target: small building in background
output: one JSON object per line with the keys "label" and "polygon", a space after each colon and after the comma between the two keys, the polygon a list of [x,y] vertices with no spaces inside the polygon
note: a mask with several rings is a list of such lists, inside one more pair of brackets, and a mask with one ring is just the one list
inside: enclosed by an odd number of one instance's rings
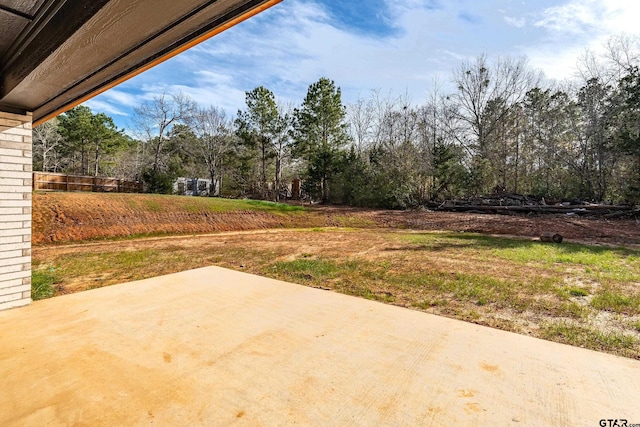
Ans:
{"label": "small building in background", "polygon": [[173,185],[174,194],[180,195],[197,196],[217,196],[219,185],[213,186],[212,180],[208,179],[178,177]]}

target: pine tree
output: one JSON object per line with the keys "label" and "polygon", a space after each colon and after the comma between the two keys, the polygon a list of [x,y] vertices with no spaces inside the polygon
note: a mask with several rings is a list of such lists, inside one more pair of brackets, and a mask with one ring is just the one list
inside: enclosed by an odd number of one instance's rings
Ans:
{"label": "pine tree", "polygon": [[295,124],[294,125],[296,153],[307,162],[307,169],[305,183],[306,189],[314,196],[319,196],[323,204],[330,202],[330,183],[336,171],[342,151],[349,140],[345,121],[346,109],[341,100],[341,91],[334,82],[326,78],[321,78],[310,86],[300,109],[294,111]]}
{"label": "pine tree", "polygon": [[261,169],[260,174],[260,189],[263,194],[268,187],[267,182],[267,168],[269,159],[274,159],[275,167],[275,190],[274,195],[275,201],[279,201],[279,193],[282,176],[283,162],[284,158],[288,156],[290,143],[289,127],[290,123],[290,118],[277,103],[274,95],[270,90],[260,86],[246,93],[246,111],[239,111],[236,123],[239,135],[248,148],[255,149],[259,152]]}

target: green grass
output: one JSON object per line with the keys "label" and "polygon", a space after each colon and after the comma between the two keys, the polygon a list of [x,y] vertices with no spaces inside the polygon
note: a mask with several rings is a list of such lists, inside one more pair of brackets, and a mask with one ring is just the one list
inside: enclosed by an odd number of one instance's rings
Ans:
{"label": "green grass", "polygon": [[244,200],[243,202],[255,210],[259,210],[271,212],[300,212],[305,210],[305,208],[301,206],[287,204],[256,200]]}
{"label": "green grass", "polygon": [[568,291],[570,296],[577,297],[589,296],[589,291],[583,288],[570,288]]}
{"label": "green grass", "polygon": [[245,199],[229,199],[213,197],[199,197],[173,196],[163,196],[166,197],[173,197],[175,202],[184,203],[188,211],[192,213],[210,212],[219,213],[238,211],[254,211],[274,213],[285,213],[302,212],[307,209],[301,206],[257,200]]}
{"label": "green grass", "polygon": [[153,272],[158,270],[158,274],[162,274],[164,268],[174,263],[178,264],[184,261],[185,255],[178,251],[165,253],[161,250],[150,249],[135,251],[108,251],[96,253],[78,253],[68,254],[58,257],[55,263],[55,278],[79,278],[87,287],[92,288],[154,276]]}
{"label": "green grass", "polygon": [[158,261],[162,251],[149,249],[138,251],[113,251],[98,253],[76,254],[68,255],[61,259],[60,267],[65,273],[77,276],[96,273],[111,268],[129,270],[132,274],[134,269],[145,267]]}
{"label": "green grass", "polygon": [[308,253],[304,258],[291,261],[283,261],[274,263],[269,269],[271,273],[283,279],[298,282],[302,281],[315,283],[319,281],[335,278],[338,274],[343,273],[343,268],[333,261],[322,259],[310,259]]}
{"label": "green grass", "polygon": [[160,212],[164,211],[164,208],[162,204],[160,199],[159,198],[157,199],[148,199],[144,201],[145,206],[147,211],[156,212]]}
{"label": "green grass", "polygon": [[395,295],[387,289],[377,286],[381,278],[387,277],[371,263],[365,261],[352,259],[342,260],[332,260],[321,258],[309,259],[305,253],[302,258],[291,261],[282,261],[267,265],[262,270],[262,274],[279,279],[312,286],[325,288],[329,285],[343,293],[364,298],[389,303],[397,301]]}
{"label": "green grass", "polygon": [[568,344],[602,351],[607,351],[611,352],[616,351],[624,353],[629,350],[638,345],[638,339],[630,335],[624,334],[617,332],[605,332],[587,327],[570,323],[565,321],[560,321],[556,322],[548,322],[542,325],[541,330],[541,334],[543,338]]}
{"label": "green grass", "polygon": [[131,197],[123,198],[124,202],[130,207],[135,209],[146,210],[157,213],[162,212],[185,211],[189,213],[203,213],[207,212],[220,213],[238,211],[255,211],[275,213],[287,213],[302,212],[306,210],[303,206],[285,204],[266,201],[245,199],[231,199],[215,197],[200,197],[152,194],[144,194],[137,197]]}
{"label": "green grass", "polygon": [[52,297],[56,293],[55,285],[61,282],[61,279],[55,273],[53,268],[46,270],[32,270],[31,287],[31,298],[35,301]]}
{"label": "green grass", "polygon": [[596,295],[595,295],[591,301],[591,305],[596,309],[609,311],[617,313],[622,313],[632,315],[640,314],[640,292],[632,295],[626,295],[609,288]]}
{"label": "green grass", "polygon": [[451,273],[444,271],[431,271],[433,272],[414,273],[399,275],[389,278],[394,283],[405,286],[418,287],[422,289],[433,291],[437,294],[447,294],[458,300],[471,302],[478,305],[485,305],[489,302],[496,303],[505,303],[503,297],[507,292],[511,284],[505,281],[479,275],[460,273]]}
{"label": "green grass", "polygon": [[[580,296],[590,294],[585,289],[579,288],[566,289],[562,280],[556,277],[532,277],[525,281],[515,278],[499,278],[479,272],[473,273],[426,268],[415,268],[411,271],[396,271],[388,261],[376,263],[359,259],[342,260],[321,258],[311,259],[309,254],[304,253],[301,258],[293,261],[277,262],[261,271],[262,274],[274,276],[279,279],[315,286],[324,286],[330,281],[333,288],[348,294],[388,302],[395,302],[397,293],[420,294],[424,297],[412,301],[411,306],[424,309],[441,306],[445,306],[448,299],[481,307],[487,306],[519,312],[530,311],[561,318],[584,319],[595,312],[591,308],[566,299],[570,296]],[[544,294],[549,297],[541,298]]]}
{"label": "green grass", "polygon": [[428,307],[445,305],[443,297],[480,306],[492,305],[499,308],[508,308],[518,311],[537,309],[571,317],[581,317],[585,314],[583,308],[576,304],[548,304],[535,298],[542,290],[551,290],[556,282],[554,279],[539,279],[526,284],[512,280],[499,279],[477,274],[433,270],[410,272],[400,272],[389,269],[389,262],[375,263],[359,259],[333,260],[322,258],[309,259],[307,255],[292,261],[277,262],[260,272],[282,280],[315,286],[323,286],[330,281],[332,286],[343,293],[388,302],[396,301],[395,293],[415,293],[428,294],[429,298],[415,301],[413,305],[417,307]]}
{"label": "green grass", "polygon": [[578,320],[588,318],[594,311],[587,306],[581,305],[574,302],[564,302],[558,304],[551,310],[555,316],[562,317],[570,318]]}
{"label": "green grass", "polygon": [[396,297],[390,292],[386,291],[381,291],[375,292],[365,287],[361,288],[355,288],[348,294],[355,296],[371,300],[378,301],[386,303],[393,303],[396,301]]}
{"label": "green grass", "polygon": [[531,265],[554,269],[558,272],[564,272],[569,267],[578,268],[584,272],[585,276],[595,281],[608,283],[613,281],[619,283],[640,282],[640,250],[616,247],[604,247],[570,243],[552,244],[528,240],[488,236],[476,234],[444,233],[421,233],[408,235],[403,238],[409,241],[416,248],[433,251],[455,251],[466,250],[469,254],[490,261],[496,258],[522,265]]}

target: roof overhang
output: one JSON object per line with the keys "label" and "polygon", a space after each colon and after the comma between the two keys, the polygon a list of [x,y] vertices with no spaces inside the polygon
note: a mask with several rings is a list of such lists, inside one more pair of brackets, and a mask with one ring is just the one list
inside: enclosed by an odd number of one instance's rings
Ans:
{"label": "roof overhang", "polygon": [[266,9],[283,0],[35,0],[0,0],[0,110],[15,112],[33,111],[34,125],[42,122],[197,44]]}

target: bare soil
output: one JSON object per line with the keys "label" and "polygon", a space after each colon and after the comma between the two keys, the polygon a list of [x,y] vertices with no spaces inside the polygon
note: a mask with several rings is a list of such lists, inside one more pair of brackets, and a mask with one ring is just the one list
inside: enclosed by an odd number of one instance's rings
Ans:
{"label": "bare soil", "polygon": [[80,193],[35,193],[33,197],[33,232],[32,241],[34,245],[71,243],[100,239],[124,238],[136,236],[187,234],[284,228],[340,227],[431,230],[470,232],[494,235],[508,235],[535,238],[546,232],[559,233],[567,240],[579,242],[625,246],[640,246],[640,222],[636,219],[596,219],[562,215],[507,215],[437,212],[422,210],[399,211],[363,209],[343,207],[306,206],[307,211],[278,213],[245,210],[216,212],[184,210],[185,198],[144,195]]}

